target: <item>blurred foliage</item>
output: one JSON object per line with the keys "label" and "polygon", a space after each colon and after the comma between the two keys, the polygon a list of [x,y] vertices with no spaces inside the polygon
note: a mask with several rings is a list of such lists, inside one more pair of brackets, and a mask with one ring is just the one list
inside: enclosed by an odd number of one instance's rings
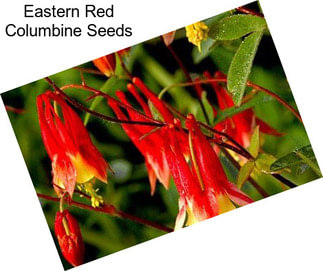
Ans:
{"label": "blurred foliage", "polygon": [[[115,174],[109,174],[109,182],[107,186],[97,181],[96,185],[107,203],[110,203],[123,211],[173,228],[178,209],[178,196],[175,185],[172,181],[168,192],[158,183],[155,196],[150,196],[150,189],[143,157],[131,142],[118,124],[108,123],[79,111],[82,119],[87,118],[87,127],[95,144],[114,170]],[[27,109],[25,114],[8,113],[32,180],[37,192],[55,196],[51,183],[51,165],[41,139],[36,110],[36,96],[50,88],[45,80],[40,80],[2,94],[4,103],[13,107]],[[86,246],[86,261],[90,261],[142,242],[163,235],[161,231],[126,220],[122,220],[103,214],[71,207],[70,211],[78,219]],[[163,88],[176,83],[185,82],[185,76],[159,37],[132,47],[130,53],[125,59],[125,64],[133,75],[141,77],[148,87],[158,94]],[[285,135],[278,137],[261,135],[261,150],[278,158],[310,144],[304,127],[289,111],[276,101],[261,93],[259,97],[253,98],[248,106],[253,108],[257,116]],[[206,70],[212,73],[219,70],[227,74],[232,60],[241,42],[241,36],[231,41],[216,41],[209,39],[203,42],[201,54],[186,40],[182,29],[177,31],[172,47],[194,78]],[[248,79],[276,93],[291,105],[297,107],[294,100],[270,35],[266,32],[260,42]],[[163,98],[184,114],[191,112],[197,115],[200,120],[204,121],[198,101],[191,88],[175,87],[166,93]],[[126,90],[127,80],[119,67],[118,78],[107,79],[103,76],[84,73],[84,77],[88,85],[113,95],[117,89]],[[82,90],[67,90],[68,95],[101,113],[114,116],[104,100],[99,98],[92,102],[84,102],[89,94]],[[252,176],[271,195],[287,189],[270,176],[254,172]],[[80,72],[74,68],[49,76],[59,86],[81,82]],[[311,168],[307,167],[301,174],[293,172],[283,174],[297,184],[303,184],[318,177]],[[41,204],[51,230],[53,230],[54,215],[58,209],[58,204],[41,200]],[[221,154],[221,161],[230,180],[236,182],[239,171]],[[257,191],[247,182],[241,189],[256,200],[261,198]],[[214,24],[233,13],[228,12],[206,20],[207,25]],[[209,100],[217,102],[209,86],[204,86]],[[218,114],[219,118],[231,115],[237,112],[226,112]],[[94,69],[93,63],[82,64],[81,67]],[[75,199],[85,203],[85,200],[75,195]],[[65,268],[70,267],[62,257]],[[257,20],[257,24],[262,24],[263,20]],[[247,93],[251,90],[247,88]]]}

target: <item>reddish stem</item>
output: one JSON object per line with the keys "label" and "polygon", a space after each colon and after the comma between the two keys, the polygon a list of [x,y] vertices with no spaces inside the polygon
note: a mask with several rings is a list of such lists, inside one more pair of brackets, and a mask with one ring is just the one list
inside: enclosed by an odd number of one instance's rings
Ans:
{"label": "reddish stem", "polygon": [[244,7],[240,7],[236,8],[236,10],[242,13],[248,14],[264,18],[264,15],[263,14],[251,9]]}
{"label": "reddish stem", "polygon": [[5,105],[5,107],[6,111],[11,112],[18,114],[22,114],[26,112],[26,110],[24,109],[16,108],[11,106]]}
{"label": "reddish stem", "polygon": [[103,76],[107,76],[98,70],[90,68],[76,67],[72,68],[81,72],[85,72],[86,73],[99,75]]}
{"label": "reddish stem", "polygon": [[[171,45],[171,44],[167,46],[166,46],[178,64],[183,72],[188,82],[192,82],[193,81],[189,73],[181,59],[178,56]],[[204,105],[201,100],[201,97],[198,95],[197,94],[200,106],[202,110],[203,115],[207,123],[210,124],[210,121],[208,116]]]}
{"label": "reddish stem", "polygon": [[[132,215],[116,209],[113,205],[109,204],[104,204],[100,207],[95,208],[95,207],[75,201],[71,199],[67,202],[71,205],[84,209],[98,212],[107,214],[109,215],[127,219],[138,223],[141,224],[152,227],[165,232],[171,232],[174,230],[170,228],[148,220]],[[58,202],[60,201],[60,198],[53,197],[48,195],[37,193],[37,195],[39,198],[51,201]]]}
{"label": "reddish stem", "polygon": [[[47,77],[45,79],[55,90],[56,91],[60,93],[69,103],[83,111],[84,111],[97,117],[113,123],[132,124],[160,127],[166,125],[162,123],[152,119],[150,119],[150,122],[138,121],[122,120],[110,117],[97,112],[87,108],[80,103],[72,99],[67,95],[59,88],[55,85],[53,81]],[[78,88],[86,89],[90,88],[88,86],[80,85],[68,85],[69,87],[74,86],[78,86]],[[65,87],[66,88],[61,88],[63,89],[67,88]],[[98,92],[97,90],[94,91]]]}
{"label": "reddish stem", "polygon": [[171,45],[167,45],[169,46],[166,46],[176,61],[180,67],[184,74],[187,79],[187,81],[192,82],[192,79],[189,73],[181,59],[180,59],[174,50]]}
{"label": "reddish stem", "polygon": [[[301,116],[299,114],[296,110],[285,101],[281,98],[275,93],[265,88],[253,83],[249,81],[247,81],[246,85],[255,89],[256,90],[263,92],[271,96],[280,103],[286,108],[301,122],[302,122]],[[208,79],[190,82],[183,83],[177,84],[175,85],[186,86],[190,86],[200,84],[208,84],[213,82],[222,83],[227,83],[227,78],[216,78],[212,79]]]}
{"label": "reddish stem", "polygon": [[273,97],[274,98],[285,107],[292,113],[293,113],[296,118],[301,122],[302,122],[302,120],[300,114],[291,106],[285,101],[281,98],[275,93],[267,89],[257,85],[249,81],[247,82],[247,86],[251,87],[259,91],[261,91]]}
{"label": "reddish stem", "polygon": [[[62,91],[71,88],[77,89],[81,89],[95,93],[87,99],[91,99],[97,96],[101,96],[107,99],[109,99],[113,100],[117,103],[122,107],[128,110],[135,112],[140,115],[144,118],[159,125],[152,125],[155,126],[162,126],[166,124],[152,118],[135,109],[134,108],[123,103],[109,95],[99,90],[93,88],[86,85],[70,84],[62,87],[61,88]],[[133,121],[126,121],[133,124],[135,124]],[[141,122],[141,123],[149,125],[147,122]],[[124,122],[124,120],[118,120],[118,122]],[[68,97],[66,94],[65,95]]]}
{"label": "reddish stem", "polygon": [[209,142],[212,142],[221,147],[227,149],[229,149],[244,157],[248,159],[253,159],[252,158],[252,157],[250,158],[249,155],[251,156],[248,152],[248,154],[242,146],[240,146],[240,148],[235,147],[230,144],[228,144],[224,142],[220,139],[216,138],[213,138],[209,139]]}

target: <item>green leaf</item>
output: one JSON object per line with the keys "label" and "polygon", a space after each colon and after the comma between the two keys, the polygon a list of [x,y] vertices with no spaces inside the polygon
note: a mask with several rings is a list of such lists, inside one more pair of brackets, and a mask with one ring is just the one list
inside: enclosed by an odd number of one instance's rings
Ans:
{"label": "green leaf", "polygon": [[257,16],[250,15],[246,15],[238,14],[240,15],[235,15],[228,17],[216,22],[210,27],[209,36],[210,37],[215,40],[232,40],[240,38],[252,32],[261,32],[267,27],[265,19]]}
{"label": "green leaf", "polygon": [[[112,76],[105,82],[101,89],[102,92],[106,93],[114,86],[117,81],[117,78],[114,76]],[[98,96],[94,98],[91,104],[89,109],[94,110],[98,105],[104,98],[102,96]],[[89,120],[91,115],[88,113],[87,112],[84,118],[84,125],[86,126]]]}
{"label": "green leaf", "polygon": [[296,155],[300,157],[303,161],[307,163],[316,174],[320,177],[322,177],[322,175],[318,166],[314,163],[301,152],[296,152]]}
{"label": "green leaf", "polygon": [[321,176],[321,172],[320,171],[313,151],[311,145],[307,145],[288,154],[280,158],[273,163],[270,168],[273,171],[282,170],[280,169],[288,168],[293,171],[295,171],[300,174],[304,173],[304,171],[310,167],[319,175],[317,176]]}
{"label": "green leaf", "polygon": [[115,54],[116,65],[115,70],[115,76],[119,77],[123,75],[124,75],[125,72],[123,67],[122,67],[120,59],[118,55],[117,54],[116,52]]}
{"label": "green leaf", "polygon": [[203,59],[207,58],[214,48],[219,45],[219,42],[212,39],[207,39],[207,40],[202,42],[201,45],[201,51],[198,50],[198,47],[194,47],[192,52],[192,56],[194,64],[199,64]]}
{"label": "green leaf", "polygon": [[269,154],[265,153],[260,153],[255,161],[255,164],[258,170],[259,168],[260,172],[267,174],[270,174],[274,172],[272,172],[270,167],[272,163],[276,161],[276,158],[273,156]]}
{"label": "green leaf", "polygon": [[258,156],[260,143],[259,132],[259,126],[256,126],[252,135],[250,143],[249,150],[250,154],[255,158]]}
{"label": "green leaf", "polygon": [[232,107],[225,110],[219,112],[216,119],[216,124],[222,121],[239,113],[254,106],[263,104],[269,102],[276,100],[273,97],[259,93],[254,98],[247,102],[243,104],[239,107]]}
{"label": "green leaf", "polygon": [[255,162],[253,161],[248,161],[241,167],[238,176],[237,183],[237,187],[240,189],[247,180],[251,174],[255,166]]}
{"label": "green leaf", "polygon": [[224,18],[225,18],[232,15],[232,12],[231,11],[227,11],[227,12],[222,13],[218,15],[212,17],[202,21],[207,25],[209,29],[213,27],[213,25],[214,25],[218,22]]}
{"label": "green leaf", "polygon": [[246,85],[247,80],[250,73],[253,61],[260,41],[263,33],[260,31],[251,34],[243,40],[232,60],[228,73],[227,82],[227,86],[230,93],[232,93],[232,97],[235,104],[239,106],[240,105],[245,91]]}

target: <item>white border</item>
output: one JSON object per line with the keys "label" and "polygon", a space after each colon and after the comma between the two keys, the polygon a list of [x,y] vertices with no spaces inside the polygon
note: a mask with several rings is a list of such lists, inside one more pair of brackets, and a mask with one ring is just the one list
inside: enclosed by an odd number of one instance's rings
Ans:
{"label": "white border", "polygon": [[[79,267],[75,270],[188,270],[322,270],[323,219],[322,202],[323,181],[319,180],[204,222],[120,252]],[[25,1],[6,1],[0,4],[1,27],[0,32],[1,48],[0,52],[1,60],[0,70],[1,78],[0,91],[5,91],[105,54],[201,19],[209,17],[249,1],[190,1],[180,2],[166,1],[114,1],[121,10],[117,18],[113,19],[116,24],[120,22],[134,26],[134,35],[130,39],[112,39],[107,41],[87,39],[80,40],[10,40],[3,36],[3,26],[13,21],[23,23],[19,10]],[[1,213],[0,236],[2,254],[0,264],[1,269],[8,270],[30,269],[37,270],[62,270],[61,264],[15,138],[1,101],[0,106],[0,177],[2,192],[0,198]],[[318,160],[322,167],[323,155],[322,134],[323,96],[321,78],[323,60],[321,26],[321,1],[317,0],[302,1],[288,0],[282,1],[262,0],[261,3],[278,51]],[[81,5],[87,1],[69,1],[69,5]],[[55,1],[56,5],[68,4],[61,1]],[[96,1],[104,6],[104,1]],[[32,3],[45,2],[39,0]]]}

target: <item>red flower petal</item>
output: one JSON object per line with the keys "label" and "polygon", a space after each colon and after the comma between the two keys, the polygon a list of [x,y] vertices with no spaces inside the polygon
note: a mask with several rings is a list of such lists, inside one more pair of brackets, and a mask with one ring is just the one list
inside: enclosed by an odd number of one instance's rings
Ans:
{"label": "red flower petal", "polygon": [[[89,135],[80,118],[66,103],[58,94],[49,91],[37,97],[37,106],[40,126],[42,138],[46,149],[52,162],[53,172],[53,181],[56,186],[55,190],[58,192],[60,187],[66,190],[72,196],[76,182],[86,182],[95,177],[104,182],[107,182],[107,170],[109,166],[100,153],[93,144]],[[61,112],[62,116],[61,118],[55,111],[51,101],[55,101]]]}
{"label": "red flower petal", "polygon": [[94,65],[104,74],[108,77],[109,77],[115,73],[116,63],[115,54],[113,53],[93,60]]}

